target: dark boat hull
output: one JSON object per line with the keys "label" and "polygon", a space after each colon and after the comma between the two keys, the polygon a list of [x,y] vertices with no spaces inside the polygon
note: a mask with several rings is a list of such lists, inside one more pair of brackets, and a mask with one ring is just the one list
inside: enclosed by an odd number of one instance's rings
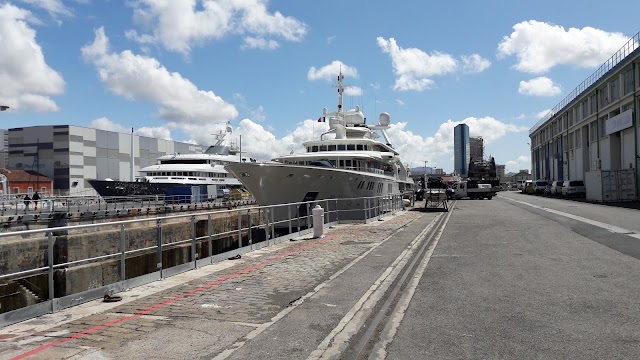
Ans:
{"label": "dark boat hull", "polygon": [[173,187],[179,186],[179,184],[171,183],[160,183],[140,182],[120,181],[98,180],[92,179],[88,181],[93,188],[97,191],[100,196],[105,197],[141,196],[154,195],[166,195],[167,190]]}

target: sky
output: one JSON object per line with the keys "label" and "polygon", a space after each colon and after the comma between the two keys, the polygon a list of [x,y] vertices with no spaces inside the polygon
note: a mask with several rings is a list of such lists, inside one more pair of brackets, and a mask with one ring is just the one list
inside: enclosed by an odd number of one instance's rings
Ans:
{"label": "sky", "polygon": [[511,172],[530,168],[528,130],[640,30],[637,20],[640,9],[639,1],[543,0],[534,1],[474,0],[446,1],[231,0],[0,0],[0,104],[11,107],[0,114],[0,128],[46,125],[75,125],[136,134],[208,145],[214,142],[213,135],[230,123],[233,130],[232,139],[242,139],[242,151],[261,161],[292,152],[303,152],[302,142],[316,139],[329,125],[316,122],[325,107],[332,111],[337,107],[336,79],[340,69],[345,77],[345,109],[360,105],[369,124],[376,124],[381,111],[391,114],[391,126],[387,133],[403,162],[414,168],[426,165],[453,171],[453,127],[463,122],[469,126],[471,136],[483,136],[486,153]]}

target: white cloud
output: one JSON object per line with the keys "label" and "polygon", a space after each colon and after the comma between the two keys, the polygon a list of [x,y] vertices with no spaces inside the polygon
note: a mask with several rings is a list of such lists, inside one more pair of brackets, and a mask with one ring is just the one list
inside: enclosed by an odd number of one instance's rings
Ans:
{"label": "white cloud", "polygon": [[491,62],[477,54],[473,54],[468,56],[461,56],[463,72],[467,73],[480,73],[482,72],[491,66]]}
{"label": "white cloud", "polygon": [[518,91],[520,94],[532,96],[553,96],[557,95],[561,93],[561,88],[549,78],[545,77],[539,77],[526,81],[520,81],[520,83]]}
{"label": "white cloud", "polygon": [[381,87],[379,83],[375,82],[368,85],[373,88],[375,90],[379,90]]}
{"label": "white cloud", "polygon": [[99,28],[93,43],[82,48],[82,53],[85,60],[96,66],[100,79],[111,92],[134,101],[147,101],[157,104],[159,108],[158,116],[176,127],[183,128],[195,125],[196,127],[229,121],[238,116],[238,112],[234,106],[226,102],[211,91],[200,90],[191,82],[176,72],[170,72],[155,59],[148,57],[134,54],[128,50],[119,53],[111,52],[109,48],[109,40],[106,36],[103,28]]}
{"label": "white cloud", "polygon": [[341,70],[344,77],[349,77],[358,78],[358,72],[356,68],[349,66],[338,60],[334,60],[333,62],[318,69],[314,65],[310,68],[307,75],[307,79],[311,81],[318,80],[332,81],[337,78]]}
{"label": "white cloud", "polygon": [[332,45],[334,42],[336,38],[336,36],[330,36],[326,38],[326,41],[328,45]]}
{"label": "white cloud", "polygon": [[264,108],[261,104],[258,108],[252,111],[251,112],[252,118],[256,121],[261,122],[265,120],[266,120],[266,116]]}
{"label": "white cloud", "polygon": [[537,113],[535,117],[539,120],[540,119],[541,119],[545,116],[551,112],[551,109],[546,109]]}
{"label": "white cloud", "polygon": [[113,122],[105,117],[100,117],[102,118],[95,119],[91,121],[90,126],[92,128],[109,131],[124,133],[131,133],[131,127],[126,127],[122,125]]}
{"label": "white cloud", "polygon": [[52,17],[57,18],[60,16],[71,16],[73,15],[72,11],[63,4],[61,0],[19,0],[23,3],[25,3],[33,7],[42,9],[48,12]]}
{"label": "white cloud", "polygon": [[[103,130],[130,134],[132,127],[128,127],[114,122],[105,117],[103,117],[92,120],[89,126],[92,128]],[[171,140],[171,131],[169,126],[161,126],[159,127],[150,127],[134,128],[134,134],[141,136],[170,140]]]}
{"label": "white cloud", "polygon": [[[144,127],[137,129],[133,132],[138,135],[143,136],[168,140],[171,140],[171,132],[169,127],[163,126],[158,127]],[[204,144],[207,145],[209,144]]]}
{"label": "white cloud", "polygon": [[276,41],[271,39],[258,38],[254,37],[247,37],[244,39],[244,43],[240,48],[247,49],[258,49],[273,50],[278,48],[280,44]]}
{"label": "white cloud", "polygon": [[[392,123],[387,133],[393,145],[400,153],[404,163],[422,164],[427,159],[430,165],[450,169],[454,163],[450,160],[453,153],[453,130],[455,126],[463,122],[469,125],[471,132],[485,138],[485,144],[490,144],[512,133],[526,132],[528,128],[505,123],[490,117],[478,118],[471,117],[457,122],[449,120],[441,125],[434,135],[424,137],[407,130],[408,122]],[[318,137],[321,133],[328,130],[328,124],[308,119],[301,122],[284,137],[278,138],[270,131],[263,126],[249,119],[244,119],[234,131],[234,135],[242,134],[242,146],[249,156],[262,160],[269,160],[280,155],[295,152],[304,152],[302,142],[311,140]]]}
{"label": "white cloud", "polygon": [[404,106],[405,104],[405,102],[404,101],[400,99],[396,99],[396,103],[400,106]]}
{"label": "white cloud", "polygon": [[0,5],[0,35],[2,50],[0,54],[0,103],[11,107],[12,111],[24,111],[47,112],[59,111],[58,105],[48,96],[64,94],[65,89],[65,82],[60,74],[47,65],[42,49],[36,40],[36,31],[29,26],[35,19],[29,11],[14,6],[10,4]]}
{"label": "white cloud", "polygon": [[530,157],[525,155],[521,155],[523,156],[519,156],[516,160],[510,160],[505,163],[505,171],[508,172],[518,172],[519,170],[526,169],[530,169],[531,165]]}
{"label": "white cloud", "polygon": [[478,118],[470,117],[460,121],[455,121],[449,120],[441,125],[436,133],[431,136],[423,137],[406,130],[407,122],[394,123],[387,132],[393,145],[400,152],[403,162],[414,164],[423,164],[425,160],[429,161],[429,166],[451,169],[453,164],[450,159],[453,152],[453,133],[455,126],[461,123],[467,124],[470,128],[470,132],[477,136],[482,136],[486,144],[490,144],[497,141],[510,133],[526,132],[528,128],[511,124],[507,124],[491,117]]}
{"label": "white cloud", "polygon": [[260,44],[271,50],[277,43],[270,38],[278,37],[288,41],[301,41],[307,33],[307,25],[292,17],[285,16],[277,11],[272,13],[267,10],[267,0],[244,0],[240,1],[218,0],[165,1],[147,0],[138,0],[132,2],[134,9],[134,21],[142,27],[142,34],[135,30],[126,31],[127,37],[141,43],[159,43],[168,50],[188,55],[193,47],[210,40],[220,39],[228,35],[245,35],[245,46]]}
{"label": "white cloud", "polygon": [[362,96],[363,92],[362,88],[361,88],[357,86],[349,86],[345,88],[344,93],[345,95],[350,96]]}
{"label": "white cloud", "polygon": [[590,27],[585,27],[581,29],[573,28],[566,29],[561,26],[533,20],[529,20],[513,25],[513,31],[509,37],[505,36],[498,47],[498,57],[504,57],[515,55],[518,60],[514,68],[519,71],[536,74],[546,73],[556,65],[572,65],[584,68],[591,68],[599,66],[621,48],[629,39],[625,34],[608,32]]}
{"label": "white cloud", "polygon": [[384,53],[388,53],[391,56],[393,69],[397,77],[393,90],[402,91],[406,91],[410,90],[421,91],[433,87],[435,83],[428,77],[439,75],[443,75],[455,72],[457,67],[457,62],[451,55],[439,52],[433,52],[431,55],[417,48],[400,48],[393,37],[388,40],[378,36],[377,41],[378,45]]}

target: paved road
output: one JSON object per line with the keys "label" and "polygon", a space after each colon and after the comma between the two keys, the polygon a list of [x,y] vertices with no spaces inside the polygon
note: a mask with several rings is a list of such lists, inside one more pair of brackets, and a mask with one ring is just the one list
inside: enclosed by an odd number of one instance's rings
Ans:
{"label": "paved road", "polygon": [[396,359],[503,358],[636,358],[640,350],[640,249],[632,217],[639,218],[640,212],[586,204],[577,204],[510,193],[503,193],[493,200],[457,201],[450,213],[405,212],[368,225],[342,225],[328,231],[327,237],[283,243],[245,255],[241,260],[229,260],[122,293],[123,302],[109,304],[96,301],[0,330],[0,357],[104,359],[108,358],[301,359],[368,357]]}

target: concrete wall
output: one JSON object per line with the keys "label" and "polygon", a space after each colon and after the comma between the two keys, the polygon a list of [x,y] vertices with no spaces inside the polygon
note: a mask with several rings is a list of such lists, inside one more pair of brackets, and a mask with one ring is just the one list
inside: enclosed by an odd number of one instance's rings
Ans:
{"label": "concrete wall", "polygon": [[[120,253],[120,228],[114,225],[111,229],[99,231],[85,231],[72,234],[61,234],[55,237],[54,254],[54,264],[64,263],[112,254]],[[121,280],[119,257],[94,262],[70,266],[55,272],[55,296],[60,297],[107,285]],[[7,274],[47,266],[48,262],[48,241],[42,234],[36,237],[4,239],[0,246],[0,273]],[[213,245],[212,254],[222,253],[238,247],[237,232],[237,213],[213,217],[212,222]],[[125,241],[127,250],[141,249],[155,246],[157,242],[157,230],[155,219],[126,228]],[[155,248],[147,251],[128,256],[126,260],[126,275],[127,279],[155,272],[157,261]],[[174,222],[162,224],[162,238],[163,246],[191,238],[192,234],[190,218],[184,218]],[[166,247],[163,251],[162,257],[163,268],[168,268],[193,261],[189,242],[175,247]],[[29,289],[42,299],[48,299],[47,272],[27,277],[35,287]],[[206,237],[208,229],[207,219],[201,219],[196,222],[195,231],[197,237]],[[198,258],[205,258],[209,255],[208,243],[204,242],[197,245]],[[251,215],[251,224],[261,224],[260,214],[254,211]],[[258,235],[258,229],[254,229],[253,242],[264,240],[264,235]],[[248,217],[245,212],[242,219],[243,227],[248,224]],[[243,235],[243,246],[248,243],[246,231]],[[217,235],[231,231],[231,235],[223,236]]]}

